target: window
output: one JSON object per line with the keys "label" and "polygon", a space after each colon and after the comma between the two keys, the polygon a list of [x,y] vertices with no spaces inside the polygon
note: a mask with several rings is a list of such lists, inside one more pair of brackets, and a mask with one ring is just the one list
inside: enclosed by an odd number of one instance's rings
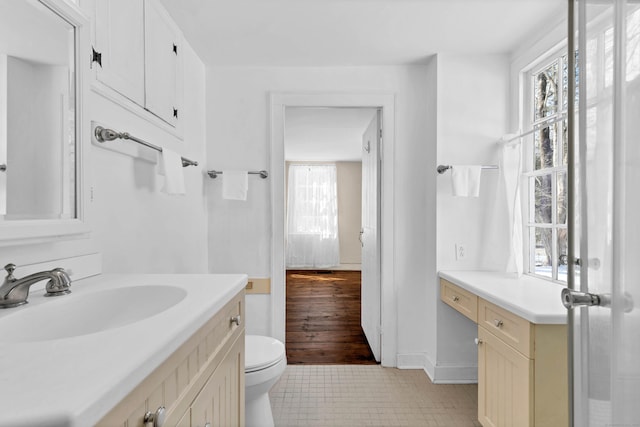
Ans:
{"label": "window", "polygon": [[528,271],[533,274],[560,281],[566,281],[567,242],[567,129],[568,81],[569,76],[567,55],[556,54],[528,74],[530,79],[528,103],[524,108],[528,113],[527,126],[532,130],[526,164],[529,200],[529,207],[526,218],[529,254]]}
{"label": "window", "polygon": [[[528,227],[528,271],[532,274],[563,282],[567,281],[567,151],[568,147],[566,121],[568,103],[571,97],[568,92],[569,72],[566,54],[558,52],[547,57],[527,74],[530,83],[524,102],[525,124],[535,131],[527,142],[526,175],[528,181],[529,207],[525,221]],[[605,11],[590,23],[589,37],[585,42],[585,51],[580,59],[576,51],[576,63],[581,59],[585,71],[583,84],[585,92],[582,100],[585,119],[584,137],[588,147],[602,146],[605,139],[611,137],[613,74],[613,58],[614,35],[611,14]],[[626,17],[626,46],[627,54],[625,80],[627,84],[640,84],[640,7]],[[577,106],[580,71],[576,66],[575,80],[577,89],[573,99]],[[599,185],[610,185],[611,176],[598,176]],[[600,162],[608,161],[602,157],[611,155],[599,151],[597,155]],[[587,155],[596,156],[591,150]]]}
{"label": "window", "polygon": [[289,166],[287,200],[287,233],[286,264],[288,268],[312,267],[317,268],[333,267],[339,264],[338,216],[337,198],[336,165],[303,165],[295,164]]}

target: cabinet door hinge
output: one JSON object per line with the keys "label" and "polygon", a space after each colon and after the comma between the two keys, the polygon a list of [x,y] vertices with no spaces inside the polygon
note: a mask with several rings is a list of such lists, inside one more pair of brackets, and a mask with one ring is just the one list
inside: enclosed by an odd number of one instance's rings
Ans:
{"label": "cabinet door hinge", "polygon": [[175,44],[173,44],[173,50],[174,54],[176,54],[177,56],[178,52],[178,46]]}
{"label": "cabinet door hinge", "polygon": [[173,117],[177,119],[178,119],[178,109],[174,108],[173,109]]}
{"label": "cabinet door hinge", "polygon": [[101,61],[102,55],[101,53],[96,51],[95,48],[92,47],[91,66],[92,67],[94,62],[97,62],[100,67],[102,67],[102,65]]}

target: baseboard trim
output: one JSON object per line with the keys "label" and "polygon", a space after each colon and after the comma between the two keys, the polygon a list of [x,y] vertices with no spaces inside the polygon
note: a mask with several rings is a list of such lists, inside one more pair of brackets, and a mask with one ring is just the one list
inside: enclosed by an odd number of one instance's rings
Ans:
{"label": "baseboard trim", "polygon": [[396,365],[398,369],[424,369],[425,354],[419,353],[414,353],[412,354],[401,354],[397,355],[397,363]]}
{"label": "baseboard trim", "polygon": [[474,365],[462,365],[434,364],[425,353],[414,353],[412,354],[399,354],[397,357],[397,365],[398,369],[423,369],[427,375],[434,384],[470,384],[477,383],[478,375],[478,368]]}

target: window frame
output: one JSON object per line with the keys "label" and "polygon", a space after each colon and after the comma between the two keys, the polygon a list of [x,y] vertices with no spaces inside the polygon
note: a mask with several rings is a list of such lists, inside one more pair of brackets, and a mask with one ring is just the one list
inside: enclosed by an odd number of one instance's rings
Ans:
{"label": "window frame", "polygon": [[[563,66],[568,54],[566,43],[551,49],[539,56],[521,71],[522,92],[521,105],[522,113],[523,133],[531,133],[522,141],[523,147],[522,153],[523,159],[522,181],[523,206],[522,213],[523,237],[524,273],[542,279],[565,285],[567,281],[559,278],[558,230],[567,229],[567,223],[562,224],[558,223],[558,177],[567,175],[567,165],[562,164],[563,149],[563,126],[567,119],[567,109],[564,109],[563,72]],[[535,76],[551,66],[557,62],[557,88],[556,92],[557,106],[554,113],[538,119],[535,118]],[[555,128],[556,140],[554,166],[535,169],[535,146],[534,141],[536,131],[547,126]],[[535,223],[535,176],[551,175],[551,223]],[[536,246],[536,229],[551,229],[551,276],[541,274],[535,272]]]}

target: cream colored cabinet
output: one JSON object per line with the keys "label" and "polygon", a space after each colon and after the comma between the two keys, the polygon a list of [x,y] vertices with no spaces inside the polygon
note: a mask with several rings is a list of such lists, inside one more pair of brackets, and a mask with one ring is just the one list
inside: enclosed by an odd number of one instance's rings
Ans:
{"label": "cream colored cabinet", "polygon": [[244,426],[244,289],[228,303],[210,320],[192,336],[96,425],[102,427],[114,426],[133,427],[145,427],[144,419],[147,412],[154,413],[160,406],[165,408],[165,426],[205,426],[208,421],[211,426]]}
{"label": "cream colored cabinet", "polygon": [[441,300],[478,324],[478,418],[483,427],[555,427],[568,426],[567,325],[545,324],[534,324],[519,316],[441,278]]}
{"label": "cream colored cabinet", "polygon": [[239,341],[231,348],[229,353],[213,373],[190,408],[190,427],[220,427],[244,425],[244,407],[241,401],[241,396],[244,396],[244,375],[239,374],[244,371],[244,356],[241,343]]}
{"label": "cream colored cabinet", "polygon": [[484,427],[498,427],[502,426],[517,427],[533,426],[533,377],[533,365],[532,360],[526,357],[480,326],[478,330],[478,419]]}
{"label": "cream colored cabinet", "polygon": [[446,280],[442,279],[440,280],[441,287],[441,300],[477,324],[478,304],[478,297],[475,295],[465,290]]}
{"label": "cream colored cabinet", "polygon": [[182,37],[178,28],[158,0],[94,0],[95,24],[94,68],[96,72],[96,79],[108,89],[99,86],[99,91],[118,103],[122,100],[117,96],[113,97],[110,91],[114,91],[174,128],[178,126],[180,114],[181,96],[181,52]]}

